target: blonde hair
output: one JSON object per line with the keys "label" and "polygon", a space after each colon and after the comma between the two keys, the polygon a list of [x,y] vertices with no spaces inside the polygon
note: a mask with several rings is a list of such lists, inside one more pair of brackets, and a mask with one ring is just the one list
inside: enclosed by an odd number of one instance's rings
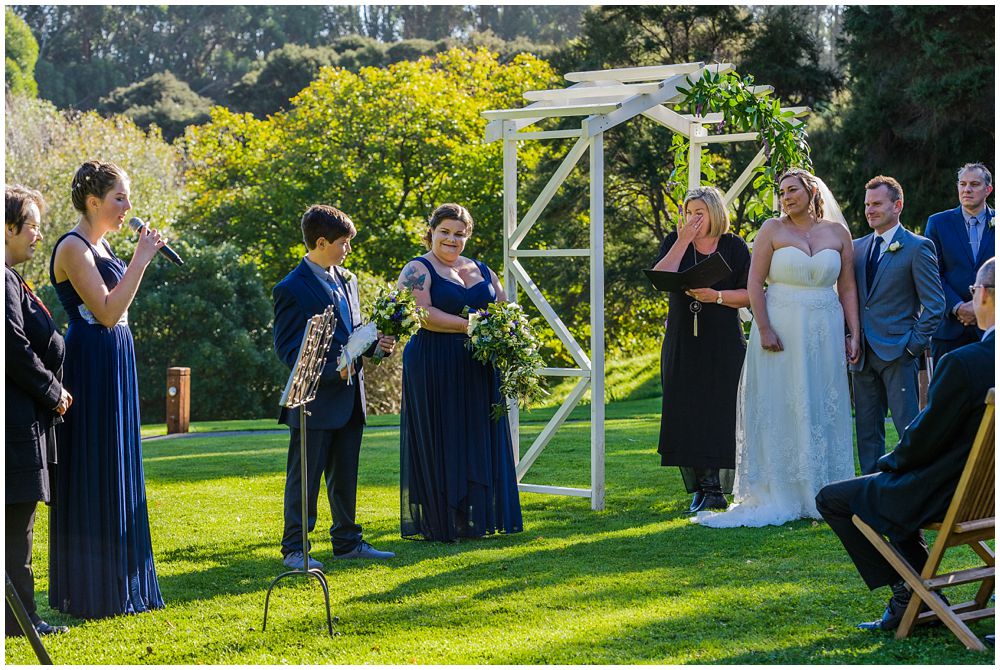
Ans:
{"label": "blonde hair", "polygon": [[707,186],[689,190],[686,194],[683,203],[685,210],[688,203],[692,201],[701,201],[705,203],[709,214],[709,227],[706,236],[713,237],[718,237],[730,231],[731,219],[729,211],[726,206],[723,194],[715,186]]}

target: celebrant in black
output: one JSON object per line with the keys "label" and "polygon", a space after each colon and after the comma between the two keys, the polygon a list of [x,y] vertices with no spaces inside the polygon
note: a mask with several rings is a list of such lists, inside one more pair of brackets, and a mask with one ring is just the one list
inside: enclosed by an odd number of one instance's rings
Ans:
{"label": "celebrant in black", "polygon": [[662,466],[679,466],[687,491],[694,494],[690,510],[726,509],[727,503],[724,493],[731,493],[735,466],[735,438],[737,390],[746,350],[746,343],[737,309],[750,305],[746,288],[750,261],[750,250],[740,237],[730,232],[730,216],[721,193],[713,186],[689,190],[684,201],[684,223],[662,241],[654,271],[682,272],[705,260],[714,253],[720,254],[732,271],[729,275],[709,287],[669,293],[669,309],[661,355],[661,378],[663,390],[659,451]]}
{"label": "celebrant in black", "polygon": [[[62,370],[65,354],[65,344],[48,310],[13,267],[32,258],[38,244],[43,238],[40,228],[44,201],[39,191],[12,184],[5,188],[5,491],[5,571],[36,631],[41,635],[68,632],[65,626],[51,625],[41,619],[36,609],[32,557],[33,533],[37,503],[51,501],[49,465],[56,462],[56,439],[54,427],[72,404],[73,397],[62,384]],[[8,604],[5,609],[5,636],[19,636],[24,633]]]}

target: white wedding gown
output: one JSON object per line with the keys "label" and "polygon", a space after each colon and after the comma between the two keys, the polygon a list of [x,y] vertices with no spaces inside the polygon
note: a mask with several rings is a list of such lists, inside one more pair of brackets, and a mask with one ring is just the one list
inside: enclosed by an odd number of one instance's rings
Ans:
{"label": "white wedding gown", "polygon": [[840,271],[840,253],[828,248],[810,256],[796,247],[783,247],[773,252],[766,294],[767,309],[772,327],[783,344],[784,352],[763,351],[755,322],[752,329],[738,393],[734,503],[724,512],[700,512],[692,521],[712,527],[780,525],[803,517],[820,518],[815,506],[815,496],[823,485],[855,476],[850,407],[844,343],[844,313],[834,287]]}

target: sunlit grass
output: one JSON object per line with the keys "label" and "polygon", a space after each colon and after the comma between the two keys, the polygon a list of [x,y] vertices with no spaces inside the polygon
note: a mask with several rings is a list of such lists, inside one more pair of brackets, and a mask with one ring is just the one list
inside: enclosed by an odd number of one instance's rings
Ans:
{"label": "sunlit grass", "polygon": [[[260,632],[266,588],[282,569],[279,548],[287,435],[266,433],[151,441],[144,446],[153,543],[166,609],[138,616],[84,622],[50,611],[46,605],[48,524],[44,512],[39,515],[35,537],[36,597],[44,618],[73,627],[68,635],[45,640],[54,662],[106,664],[535,663],[992,663],[993,655],[969,653],[944,629],[923,630],[904,642],[855,630],[855,622],[879,615],[887,595],[867,592],[830,529],[807,520],[763,529],[708,529],[688,523],[688,499],[675,468],[660,468],[656,451],[659,398],[607,406],[607,507],[593,512],[587,499],[522,494],[525,532],[445,545],[399,538],[398,433],[393,427],[366,433],[360,472],[358,518],[373,545],[398,552],[389,562],[333,563],[327,535],[331,515],[322,495],[313,554],[326,565],[338,637],[326,636],[321,592],[315,582],[287,581],[273,593],[267,632]],[[584,487],[589,485],[589,425],[583,420],[566,425],[525,478],[527,482]],[[24,640],[7,640],[6,663],[33,663],[32,652]],[[522,428],[522,449],[543,426],[537,421]],[[973,624],[979,635],[992,631],[992,621]],[[215,428],[238,429],[243,422],[228,422]]]}

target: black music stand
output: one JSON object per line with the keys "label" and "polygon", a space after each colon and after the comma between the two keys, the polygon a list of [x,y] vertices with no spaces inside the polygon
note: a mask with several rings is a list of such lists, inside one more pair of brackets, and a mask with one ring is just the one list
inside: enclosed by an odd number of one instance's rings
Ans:
{"label": "black music stand", "polygon": [[280,405],[290,409],[299,408],[300,426],[303,568],[287,571],[277,576],[268,588],[265,603],[262,633],[266,630],[267,616],[270,596],[273,588],[283,578],[295,575],[315,577],[320,584],[324,594],[329,635],[333,636],[328,584],[321,569],[309,568],[310,557],[308,535],[308,481],[306,431],[307,404],[314,399],[332,339],[336,322],[332,304],[321,314],[314,315],[307,322],[298,356],[280,400]]}
{"label": "black music stand", "polygon": [[42,643],[39,635],[31,621],[27,611],[16,591],[12,581],[5,570],[5,592],[6,602],[10,607],[20,627],[27,638],[40,664],[49,665],[53,664]]}

